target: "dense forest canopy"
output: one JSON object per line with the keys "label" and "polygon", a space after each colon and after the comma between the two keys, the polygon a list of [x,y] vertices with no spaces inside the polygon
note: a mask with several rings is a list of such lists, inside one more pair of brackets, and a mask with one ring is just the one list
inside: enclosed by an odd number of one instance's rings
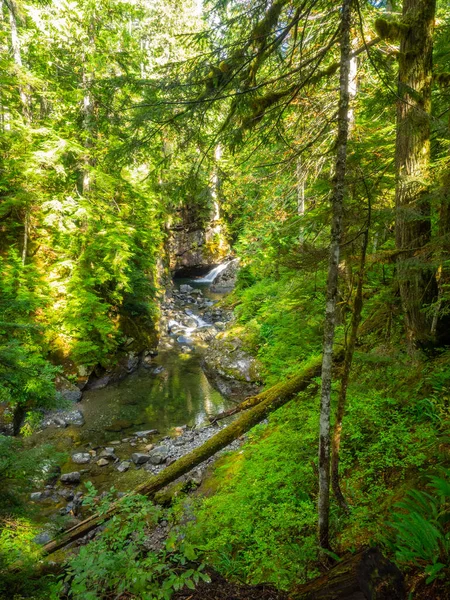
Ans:
{"label": "dense forest canopy", "polygon": [[[450,381],[450,5],[444,0],[203,0],[31,0],[0,0],[0,476],[8,490],[1,502],[0,565],[4,578],[0,593],[12,585],[17,597],[93,598],[165,598],[208,579],[203,562],[231,580],[255,584],[267,581],[301,599],[297,588],[351,551],[376,543],[406,574],[406,588],[416,598],[449,598],[448,436]],[[202,349],[206,364],[220,346],[259,366],[244,376],[255,385],[232,422],[182,464],[176,461],[149,483],[137,479],[139,493],[111,507],[113,492],[101,500],[89,487],[86,505],[112,520],[108,529],[66,562],[60,583],[35,578],[41,550],[34,544],[36,511],[22,499],[28,481],[38,481],[43,464],[64,465],[65,456],[35,439],[47,415],[64,409],[84,390],[145,365],[164,346],[170,302],[180,302],[178,276],[200,276],[225,261],[235,265],[234,284],[218,303],[230,322],[204,323],[196,312],[197,325],[217,327]],[[249,435],[241,453],[229,455],[210,476],[204,496],[173,501],[171,509],[160,509],[146,499],[244,434]],[[142,550],[143,527],[168,519],[173,527],[163,554]],[[28,579],[11,572],[19,559],[32,573]],[[229,376],[223,358],[216,370]],[[269,425],[253,427],[269,415]],[[192,307],[182,309],[192,322]],[[109,559],[95,564],[96,553]]]}

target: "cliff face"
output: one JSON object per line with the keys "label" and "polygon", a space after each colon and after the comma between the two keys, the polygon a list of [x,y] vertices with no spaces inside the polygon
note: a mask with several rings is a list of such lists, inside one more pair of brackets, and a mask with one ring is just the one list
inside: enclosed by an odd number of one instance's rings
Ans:
{"label": "cliff face", "polygon": [[172,222],[168,224],[169,235],[168,244],[168,251],[170,259],[170,269],[173,273],[186,271],[186,275],[191,270],[206,270],[213,265],[221,262],[229,253],[230,249],[226,236],[226,229],[220,217],[220,211],[218,203],[214,202],[213,208],[206,215],[193,207],[183,207],[178,210]]}

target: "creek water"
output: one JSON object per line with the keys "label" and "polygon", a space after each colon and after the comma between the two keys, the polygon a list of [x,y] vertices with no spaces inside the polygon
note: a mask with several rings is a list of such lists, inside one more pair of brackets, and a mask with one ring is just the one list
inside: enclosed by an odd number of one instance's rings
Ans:
{"label": "creek water", "polygon": [[[57,452],[65,452],[68,458],[62,469],[62,473],[77,471],[82,472],[82,481],[91,481],[99,491],[108,490],[113,484],[117,490],[127,490],[149,477],[149,473],[132,465],[128,471],[121,473],[116,470],[117,462],[102,466],[97,465],[98,456],[104,447],[113,446],[115,454],[120,461],[129,460],[133,452],[143,452],[148,443],[157,444],[166,436],[175,435],[175,428],[184,426],[195,427],[206,425],[208,416],[225,410],[230,404],[208,381],[201,367],[201,355],[199,344],[194,332],[205,327],[202,309],[188,299],[177,302],[163,323],[167,323],[174,314],[186,317],[189,312],[195,326],[179,330],[171,333],[166,330],[162,332],[159,353],[146,367],[142,367],[118,383],[112,384],[100,389],[93,389],[85,392],[81,401],[74,406],[83,413],[85,422],[84,426],[50,427],[34,435],[30,441],[32,445],[51,444]],[[185,283],[201,290],[204,301],[210,305],[220,299],[222,295],[211,293],[209,285],[198,284],[193,280],[177,280],[175,287],[176,292]],[[64,505],[64,501],[56,502],[54,497],[40,503],[40,512],[43,518]],[[97,453],[87,465],[74,464],[71,458],[74,453],[89,452]],[[135,436],[137,431],[158,430],[159,434]]]}

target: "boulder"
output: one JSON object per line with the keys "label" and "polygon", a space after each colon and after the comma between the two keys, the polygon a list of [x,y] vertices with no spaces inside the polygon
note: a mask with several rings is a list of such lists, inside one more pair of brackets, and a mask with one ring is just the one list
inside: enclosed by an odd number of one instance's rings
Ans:
{"label": "boulder", "polygon": [[80,452],[82,453],[76,453],[72,455],[72,461],[76,464],[85,464],[90,462],[91,456],[90,454],[85,452]]}
{"label": "boulder", "polygon": [[117,458],[115,454],[115,449],[112,447],[108,447],[103,449],[101,453],[98,455],[100,459],[105,459],[111,461],[115,461]]}
{"label": "boulder", "polygon": [[109,462],[107,458],[100,458],[97,462],[96,464],[101,467],[106,466],[110,463]]}
{"label": "boulder", "polygon": [[134,434],[136,436],[139,438],[141,438],[149,436],[158,434],[160,432],[156,429],[150,429],[152,430],[139,431]]}
{"label": "boulder", "polygon": [[60,480],[62,483],[67,484],[76,484],[80,483],[81,479],[81,475],[79,472],[75,471],[76,472],[72,472],[61,475]]}
{"label": "boulder", "polygon": [[44,418],[41,424],[42,427],[56,426],[57,427],[65,427],[69,425],[81,426],[84,425],[84,419],[83,415],[80,410],[70,410],[68,411],[53,411],[47,414]]}
{"label": "boulder", "polygon": [[64,400],[75,403],[80,401],[82,397],[82,392],[79,387],[72,383],[62,375],[58,375],[55,381],[55,385],[57,392]]}
{"label": "boulder", "polygon": [[232,398],[257,394],[261,388],[261,374],[262,367],[258,360],[249,353],[244,347],[244,342],[240,337],[240,328],[234,328],[217,334],[208,347],[202,358],[202,365],[206,374],[212,385],[221,392],[224,396]]}
{"label": "boulder", "polygon": [[123,461],[116,467],[118,472],[122,473],[126,471],[130,468],[131,463],[127,461]]}
{"label": "boulder", "polygon": [[139,465],[144,464],[148,462],[150,458],[148,454],[142,453],[136,452],[138,453],[133,453],[131,457],[134,464]]}
{"label": "boulder", "polygon": [[149,462],[154,465],[159,465],[165,462],[169,454],[169,448],[166,446],[159,446],[149,453],[148,458]]}
{"label": "boulder", "polygon": [[179,289],[181,293],[189,293],[193,291],[194,289],[193,287],[188,284],[182,284]]}

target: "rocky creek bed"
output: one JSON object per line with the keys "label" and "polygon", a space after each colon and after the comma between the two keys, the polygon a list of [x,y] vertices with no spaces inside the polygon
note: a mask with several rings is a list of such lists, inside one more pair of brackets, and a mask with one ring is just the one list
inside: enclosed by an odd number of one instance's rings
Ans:
{"label": "rocky creek bed", "polygon": [[[59,472],[44,474],[29,496],[43,525],[43,531],[36,541],[45,544],[57,531],[74,526],[83,515],[82,501],[86,482],[91,481],[100,493],[104,493],[113,485],[120,495],[159,472],[179,458],[202,444],[227,424],[209,426],[207,417],[233,405],[209,383],[200,365],[216,336],[225,330],[232,314],[216,305],[222,294],[211,292],[209,288],[181,281],[162,303],[161,338],[157,357],[154,353],[143,356],[138,370],[125,380],[106,387],[102,385],[86,392],[82,400],[77,395],[69,409],[48,414],[43,422],[44,430],[33,437],[32,444],[51,443],[70,457]],[[214,461],[215,456],[177,481],[192,489],[199,485],[208,466]],[[165,531],[161,525],[151,537],[157,540],[164,537]],[[223,451],[237,448],[244,440],[238,440]]]}

